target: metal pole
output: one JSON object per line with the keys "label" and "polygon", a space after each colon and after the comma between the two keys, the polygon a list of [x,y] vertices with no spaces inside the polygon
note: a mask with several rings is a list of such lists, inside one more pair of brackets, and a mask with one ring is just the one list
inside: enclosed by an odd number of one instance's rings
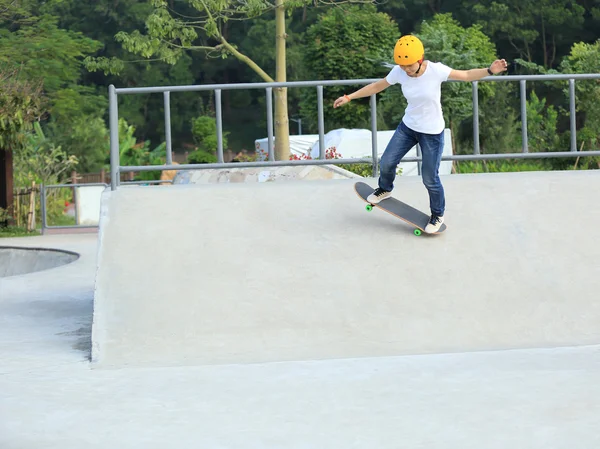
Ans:
{"label": "metal pole", "polygon": [[323,85],[317,86],[318,108],[318,122],[319,144],[319,159],[324,159],[326,150],[325,151],[324,134],[324,123],[323,100]]}
{"label": "metal pole", "polygon": [[[422,157],[421,148],[419,142],[418,144],[417,142],[416,147],[417,158],[422,159]],[[422,162],[420,159],[417,163],[418,175],[421,176],[422,172]]]}
{"label": "metal pole", "polygon": [[79,202],[77,199],[77,191],[78,187],[74,186],[73,187],[73,202],[74,210],[75,224],[79,226],[79,221],[78,206]]}
{"label": "metal pole", "polygon": [[41,226],[42,236],[45,232],[46,227],[47,229],[46,206],[46,188],[44,184],[42,184],[41,187],[41,199],[40,197],[41,207],[42,222]]}
{"label": "metal pole", "polygon": [[378,171],[378,155],[377,132],[377,113],[376,94],[372,94],[370,98],[371,118],[372,145],[372,160],[373,158],[372,171],[373,177],[377,177]]}
{"label": "metal pole", "polygon": [[480,154],[479,127],[479,116],[478,93],[478,82],[474,81],[472,84],[473,109],[473,124],[474,146],[474,155]]}
{"label": "metal pole", "polygon": [[217,151],[218,163],[224,163],[223,150],[223,139],[222,118],[222,114],[221,89],[216,89],[215,92],[216,114],[217,138]]}
{"label": "metal pole", "polygon": [[575,79],[569,79],[570,118],[571,146],[571,151],[577,151],[577,145],[576,122],[575,85]]}
{"label": "metal pole", "polygon": [[271,86],[266,88],[267,112],[267,120],[268,142],[268,158],[270,161],[274,161],[274,155],[273,132],[273,113],[272,94],[272,90]]}
{"label": "metal pole", "polygon": [[109,116],[110,138],[110,162],[111,184],[111,190],[116,190],[118,183],[120,158],[119,157],[119,143],[118,120],[118,101],[115,87],[111,84],[109,87]]}
{"label": "metal pole", "polygon": [[170,92],[166,91],[168,92],[164,92],[164,104],[165,126],[166,152],[166,161],[167,165],[172,165],[172,148],[171,125],[170,102]]}
{"label": "metal pole", "polygon": [[522,133],[522,153],[528,153],[528,134],[527,113],[526,90],[526,80],[520,80],[520,105],[521,111]]}
{"label": "metal pole", "polygon": [[[166,91],[175,92],[183,92],[214,91],[215,89],[234,90],[264,89],[268,87],[274,88],[293,87],[315,87],[319,85],[326,86],[344,86],[361,84],[366,85],[380,80],[380,78],[370,78],[368,79],[347,79],[325,80],[307,81],[246,83],[214,84],[201,84],[183,86],[177,85],[154,87],[118,88],[116,93],[119,95],[149,93],[161,93]],[[580,80],[585,79],[600,79],[600,74],[596,73],[589,73],[587,74],[566,74],[544,75],[506,75],[499,77],[486,77],[484,82],[512,82],[524,79],[528,81],[541,81],[562,80],[566,81],[570,79]],[[448,80],[448,82],[461,82],[457,80]]]}

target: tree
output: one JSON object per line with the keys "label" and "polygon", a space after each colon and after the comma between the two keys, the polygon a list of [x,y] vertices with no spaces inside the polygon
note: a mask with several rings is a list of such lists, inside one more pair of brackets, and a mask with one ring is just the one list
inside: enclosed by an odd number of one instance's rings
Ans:
{"label": "tree", "polygon": [[13,203],[13,151],[17,151],[25,144],[26,132],[32,128],[33,123],[39,120],[44,110],[44,100],[41,82],[33,82],[23,78],[20,69],[0,67],[0,109],[0,174],[3,180],[0,184],[0,208],[10,210]]}
{"label": "tree", "polygon": [[17,185],[29,185],[33,182],[40,184],[55,184],[60,182],[61,178],[75,168],[78,162],[76,157],[68,154],[59,146],[46,137],[39,122],[34,122],[32,131],[26,134],[26,141],[20,151],[15,153],[15,161]]}
{"label": "tree", "polygon": [[[174,64],[187,50],[201,50],[214,57],[222,57],[233,56],[251,68],[264,82],[287,82],[286,57],[286,12],[291,13],[294,9],[313,3],[309,0],[249,0],[241,3],[230,0],[190,0],[177,4],[173,1],[161,0],[151,0],[154,10],[145,21],[147,34],[143,34],[138,30],[131,33],[121,32],[114,36],[126,50],[149,59],[164,61]],[[275,45],[276,51],[275,78],[271,77],[251,57],[239,51],[239,46],[229,41],[224,32],[228,21],[255,18],[271,12],[275,13]],[[289,127],[286,88],[274,88],[275,130],[276,142],[275,155],[277,159],[289,159]],[[109,60],[101,60],[89,58],[87,62],[90,70],[118,71],[118,68]],[[348,0],[354,3],[372,2],[370,0]],[[336,4],[336,1],[322,3]],[[187,4],[193,8],[190,12]]]}
{"label": "tree", "polygon": [[[304,65],[315,79],[325,80],[332,79],[362,79],[382,76],[384,72],[381,62],[389,59],[398,36],[398,29],[390,16],[384,13],[378,13],[373,5],[353,5],[347,8],[335,8],[320,16],[315,24],[309,27],[306,34],[304,49]],[[324,118],[332,127],[369,127],[370,117],[370,106],[368,101],[354,101],[351,108],[338,108],[324,107]],[[317,118],[317,100],[316,93],[312,88],[310,92],[303,91],[301,107],[303,116],[307,117],[312,128],[316,130]],[[324,105],[331,105],[335,99],[347,92],[350,86],[332,86],[324,89]]]}
{"label": "tree", "polygon": [[546,68],[552,67],[557,61],[557,55],[565,45],[563,42],[570,42],[577,34],[583,25],[585,8],[572,0],[508,0],[500,3],[492,0],[470,0],[475,14],[479,19],[478,23],[483,26],[486,31],[498,38],[507,39],[517,56],[527,61],[532,62],[536,60],[536,54],[541,54],[539,61]]}
{"label": "tree", "polygon": [[34,0],[28,2],[11,2],[6,8],[12,8],[11,15],[6,11],[6,25],[0,31],[5,43],[0,49],[0,61],[7,67],[18,67],[22,80],[40,80],[43,86],[44,96],[47,100],[46,105],[44,126],[46,135],[70,154],[74,154],[81,158],[83,170],[98,166],[104,162],[105,154],[100,154],[97,145],[99,138],[75,141],[70,137],[76,134],[80,136],[89,135],[89,131],[83,132],[81,128],[95,122],[103,116],[107,106],[106,95],[98,95],[96,87],[79,85],[82,74],[82,61],[84,57],[97,51],[102,44],[73,31],[62,29],[58,26],[58,18],[47,14],[36,16],[24,9],[25,5],[32,11],[40,7]]}
{"label": "tree", "polygon": [[[577,134],[578,148],[597,150],[600,146],[600,101],[600,83],[596,80],[579,80],[575,82],[576,104],[580,126]],[[591,44],[581,42],[576,43],[572,46],[570,54],[562,61],[561,70],[566,73],[600,73],[600,39]],[[565,87],[563,92],[568,99],[568,87]],[[600,158],[594,158],[598,167],[600,168]],[[592,159],[587,157],[585,162],[589,163]]]}
{"label": "tree", "polygon": [[530,152],[542,152],[553,151],[558,145],[559,140],[557,126],[558,114],[556,110],[553,106],[547,106],[545,98],[539,99],[535,92],[531,92],[530,98],[527,102],[528,145]]}
{"label": "tree", "polygon": [[[424,22],[416,34],[423,41],[425,48],[425,56],[428,60],[441,62],[455,69],[466,70],[473,68],[487,67],[497,58],[495,48],[488,37],[482,31],[481,26],[475,25],[465,29],[449,14],[438,14],[432,20]],[[452,132],[453,140],[455,139],[461,123],[467,119],[472,119],[473,110],[472,108],[471,83],[453,82],[443,83],[442,90],[442,103],[445,119]],[[493,96],[496,87],[489,83],[480,83],[479,92],[483,99]],[[452,146],[456,148],[455,141]]]}

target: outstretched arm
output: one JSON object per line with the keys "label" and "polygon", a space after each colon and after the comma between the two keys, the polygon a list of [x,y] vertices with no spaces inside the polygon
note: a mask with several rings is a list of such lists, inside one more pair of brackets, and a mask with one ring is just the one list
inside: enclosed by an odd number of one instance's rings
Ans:
{"label": "outstretched arm", "polygon": [[464,81],[475,81],[483,78],[490,75],[490,71],[494,75],[503,72],[507,70],[507,63],[504,59],[500,59],[493,62],[489,68],[480,69],[462,70],[452,70],[449,76],[449,79]]}
{"label": "outstretched arm", "polygon": [[351,101],[353,99],[361,98],[370,96],[379,93],[391,85],[384,78],[380,80],[370,84],[352,93],[338,98],[334,103],[333,107],[336,108]]}

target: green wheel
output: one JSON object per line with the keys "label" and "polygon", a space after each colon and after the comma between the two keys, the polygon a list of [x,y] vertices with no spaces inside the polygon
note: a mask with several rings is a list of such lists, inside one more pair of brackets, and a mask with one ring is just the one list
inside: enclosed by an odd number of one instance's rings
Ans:
{"label": "green wheel", "polygon": [[373,207],[371,204],[367,204],[366,206],[366,210],[368,211],[372,211]]}
{"label": "green wheel", "polygon": [[417,236],[421,235],[421,230],[417,229],[415,229],[414,232],[415,235]]}

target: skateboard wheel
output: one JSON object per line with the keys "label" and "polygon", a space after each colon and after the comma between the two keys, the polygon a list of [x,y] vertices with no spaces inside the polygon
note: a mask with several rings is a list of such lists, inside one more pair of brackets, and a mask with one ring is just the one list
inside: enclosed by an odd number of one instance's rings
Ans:
{"label": "skateboard wheel", "polygon": [[417,229],[415,229],[414,232],[415,235],[417,236],[421,235],[421,230]]}
{"label": "skateboard wheel", "polygon": [[372,211],[373,207],[371,204],[367,204],[366,206],[366,210],[368,211]]}

